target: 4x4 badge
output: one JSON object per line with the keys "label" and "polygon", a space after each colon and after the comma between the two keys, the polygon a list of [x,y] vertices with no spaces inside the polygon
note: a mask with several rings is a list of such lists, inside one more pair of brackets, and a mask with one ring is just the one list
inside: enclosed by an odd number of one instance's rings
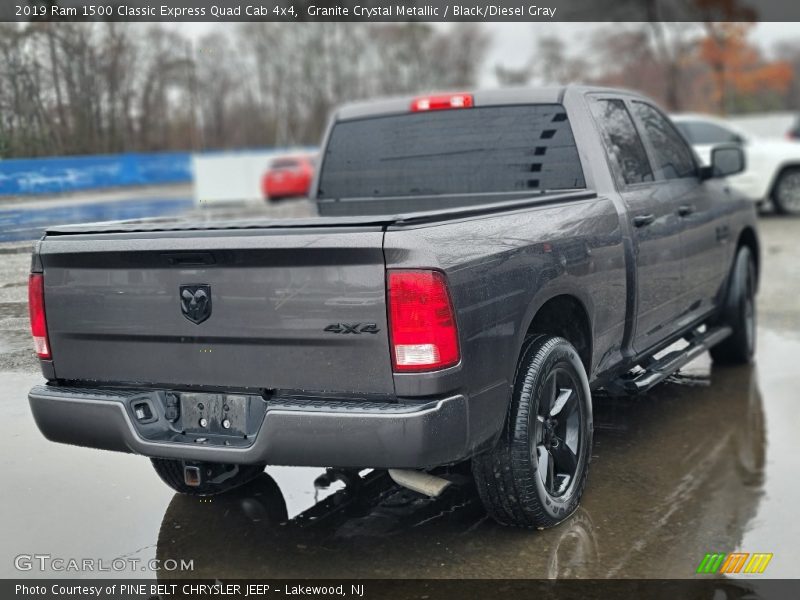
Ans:
{"label": "4x4 badge", "polygon": [[375,323],[356,323],[352,324],[344,323],[335,323],[327,326],[324,330],[325,332],[341,334],[360,334],[364,333],[377,334],[380,330]]}
{"label": "4x4 badge", "polygon": [[200,324],[209,318],[212,310],[211,294],[210,285],[203,284],[180,285],[180,301],[182,314],[189,320],[196,324]]}

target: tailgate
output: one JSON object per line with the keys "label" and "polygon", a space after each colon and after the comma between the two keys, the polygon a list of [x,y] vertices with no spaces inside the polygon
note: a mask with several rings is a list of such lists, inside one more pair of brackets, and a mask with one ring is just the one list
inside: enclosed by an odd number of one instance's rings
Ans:
{"label": "tailgate", "polygon": [[261,388],[315,391],[393,393],[393,383],[386,322],[383,232],[378,226],[351,228],[282,229],[250,231],[170,231],[145,233],[89,234],[47,236],[41,245],[48,332],[56,375],[59,379],[143,383],[177,387],[195,385],[229,388]]}

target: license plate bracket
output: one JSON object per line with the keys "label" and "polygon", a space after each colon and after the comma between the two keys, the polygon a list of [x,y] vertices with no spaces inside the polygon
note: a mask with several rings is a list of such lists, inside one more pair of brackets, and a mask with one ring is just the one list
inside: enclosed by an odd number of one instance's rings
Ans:
{"label": "license plate bracket", "polygon": [[245,395],[218,393],[192,393],[180,393],[180,399],[182,428],[185,433],[200,434],[226,435],[239,437],[246,436],[248,432],[248,418],[250,411],[250,397]]}

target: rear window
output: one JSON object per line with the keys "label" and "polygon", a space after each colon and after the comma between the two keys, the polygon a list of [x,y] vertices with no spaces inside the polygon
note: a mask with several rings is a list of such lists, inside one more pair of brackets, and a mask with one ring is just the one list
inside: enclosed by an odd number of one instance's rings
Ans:
{"label": "rear window", "polygon": [[324,155],[318,197],[331,199],[545,191],[584,188],[585,182],[571,128],[564,108],[557,104],[498,106],[413,113],[340,122],[334,126]]}

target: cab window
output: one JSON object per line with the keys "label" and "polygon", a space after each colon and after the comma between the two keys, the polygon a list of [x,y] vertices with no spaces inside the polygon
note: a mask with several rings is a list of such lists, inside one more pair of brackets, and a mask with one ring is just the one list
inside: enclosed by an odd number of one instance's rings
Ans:
{"label": "cab window", "polygon": [[643,125],[643,133],[649,143],[653,157],[655,176],[657,180],[665,180],[696,177],[696,166],[690,148],[669,120],[651,105],[638,101],[633,101],[632,106],[635,115]]}
{"label": "cab window", "polygon": [[614,169],[627,185],[654,181],[653,173],[644,147],[630,114],[621,99],[601,99],[591,103],[592,113],[600,128],[602,137],[609,154],[610,160]]}

